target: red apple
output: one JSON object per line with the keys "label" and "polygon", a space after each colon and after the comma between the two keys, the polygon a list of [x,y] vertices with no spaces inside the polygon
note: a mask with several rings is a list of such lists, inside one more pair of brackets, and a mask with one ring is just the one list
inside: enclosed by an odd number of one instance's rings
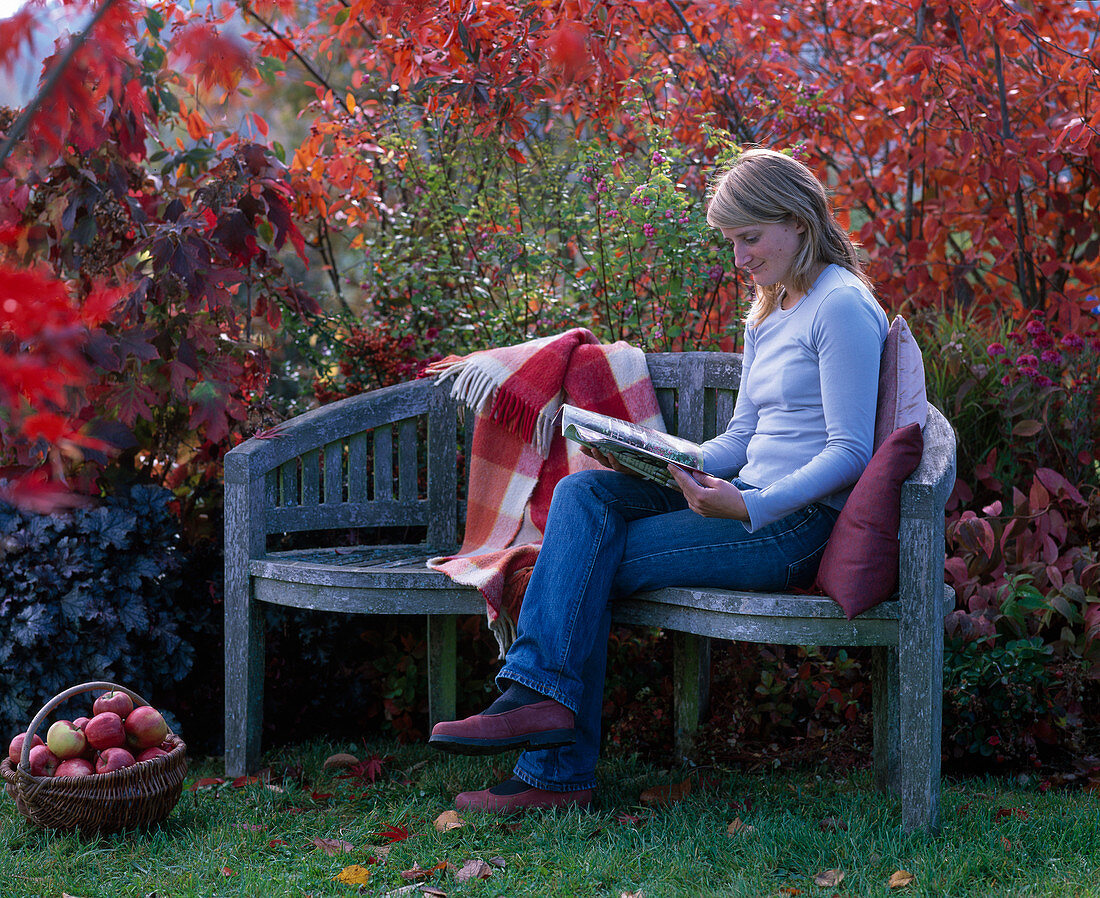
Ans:
{"label": "red apple", "polygon": [[[25,732],[17,735],[13,738],[9,746],[8,756],[13,766],[18,765],[21,756],[22,746],[26,736]],[[44,744],[44,740],[36,733],[32,740],[32,747]]]}
{"label": "red apple", "polygon": [[45,744],[32,746],[29,755],[29,766],[31,775],[47,777],[53,776],[60,762],[56,755]]}
{"label": "red apple", "polygon": [[91,762],[82,758],[72,758],[63,761],[59,764],[55,772],[54,776],[80,776],[95,774],[95,768]]}
{"label": "red apple", "polygon": [[123,747],[110,747],[101,752],[96,763],[95,773],[100,774],[107,773],[133,765],[135,761],[133,755]]}
{"label": "red apple", "polygon": [[73,724],[83,731],[86,725],[89,721],[89,717],[77,717],[73,722]]}
{"label": "red apple", "polygon": [[126,745],[126,735],[122,719],[116,712],[107,711],[95,715],[85,726],[84,733],[89,745],[95,749],[104,750],[110,748],[120,748]]}
{"label": "red apple", "polygon": [[151,747],[145,749],[136,757],[136,761],[140,762],[153,759],[153,758],[167,756],[169,752],[160,747]]}
{"label": "red apple", "polygon": [[120,691],[107,691],[96,698],[93,704],[93,716],[108,711],[113,712],[124,718],[133,710],[134,704],[129,695]]}
{"label": "red apple", "polygon": [[59,720],[51,725],[47,733],[46,744],[57,757],[62,760],[79,757],[86,747],[86,741],[85,734],[73,722],[65,720]]}
{"label": "red apple", "polygon": [[146,705],[136,707],[127,717],[124,724],[128,744],[137,749],[141,750],[159,745],[167,736],[168,728],[163,716],[152,706]]}

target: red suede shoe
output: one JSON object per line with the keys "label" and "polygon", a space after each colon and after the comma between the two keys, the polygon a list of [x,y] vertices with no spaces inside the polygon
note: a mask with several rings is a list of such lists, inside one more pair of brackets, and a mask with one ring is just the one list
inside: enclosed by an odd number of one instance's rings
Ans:
{"label": "red suede shoe", "polygon": [[590,789],[561,792],[541,790],[513,777],[489,789],[460,793],[455,800],[455,807],[462,812],[472,810],[501,813],[517,813],[533,810],[578,807],[586,811],[592,807],[594,790]]}
{"label": "red suede shoe", "polygon": [[483,713],[458,721],[440,722],[433,728],[429,743],[433,748],[452,753],[474,755],[497,753],[512,749],[546,749],[574,743],[574,713],[563,705],[551,699],[541,701],[496,714]]}

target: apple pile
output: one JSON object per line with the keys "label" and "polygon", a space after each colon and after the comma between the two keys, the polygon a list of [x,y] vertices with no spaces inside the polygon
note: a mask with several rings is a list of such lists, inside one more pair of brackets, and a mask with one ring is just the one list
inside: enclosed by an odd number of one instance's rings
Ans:
{"label": "apple pile", "polygon": [[[35,733],[29,753],[30,773],[35,776],[80,776],[107,773],[168,754],[166,739],[168,732],[167,724],[159,711],[148,705],[135,707],[129,695],[120,691],[107,691],[94,700],[91,718],[81,717],[73,721],[58,720],[49,727],[45,741]],[[19,733],[10,742],[8,755],[13,767],[19,763],[26,733]]]}

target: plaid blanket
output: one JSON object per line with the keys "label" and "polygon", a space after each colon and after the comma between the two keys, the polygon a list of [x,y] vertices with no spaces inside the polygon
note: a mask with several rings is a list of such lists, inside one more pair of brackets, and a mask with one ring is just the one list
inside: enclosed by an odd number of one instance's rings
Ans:
{"label": "plaid blanket", "polygon": [[579,447],[556,432],[555,415],[563,402],[663,430],[664,425],[642,351],[621,341],[603,346],[591,332],[579,327],[562,334],[460,357],[449,357],[429,367],[425,375],[439,374],[441,383],[453,379],[451,395],[476,411],[470,468],[465,538],[458,555],[429,559],[429,567],[447,573],[455,582],[477,587],[486,599],[488,622],[500,645],[501,658],[513,640],[520,603],[541,543],[554,486],[566,473],[600,466],[579,451]]}

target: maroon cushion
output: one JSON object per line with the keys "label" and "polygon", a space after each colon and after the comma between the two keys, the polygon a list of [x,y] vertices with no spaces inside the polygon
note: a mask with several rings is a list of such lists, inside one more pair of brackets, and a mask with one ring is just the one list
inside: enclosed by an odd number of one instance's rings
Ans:
{"label": "maroon cushion", "polygon": [[923,449],[923,438],[920,426],[914,423],[895,430],[879,448],[852,490],[837,520],[820,563],[817,578],[818,587],[838,603],[849,620],[890,597],[897,587],[899,554],[900,496],[902,483],[919,465]]}

